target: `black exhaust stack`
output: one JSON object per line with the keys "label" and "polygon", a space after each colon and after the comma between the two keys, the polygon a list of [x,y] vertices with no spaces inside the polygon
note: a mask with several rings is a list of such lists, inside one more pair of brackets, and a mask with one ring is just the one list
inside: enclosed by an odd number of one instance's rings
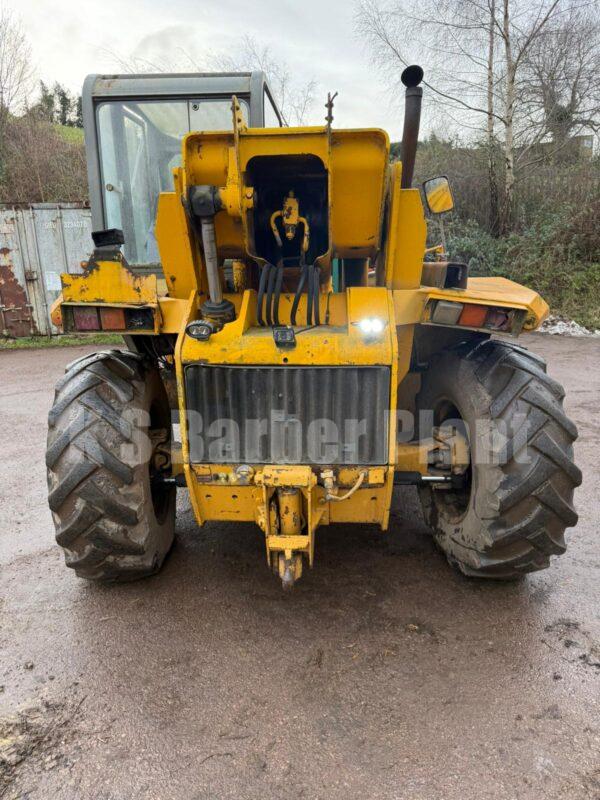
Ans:
{"label": "black exhaust stack", "polygon": [[419,86],[425,73],[419,65],[413,65],[405,68],[401,76],[402,83],[406,86],[404,123],[402,143],[402,169],[401,188],[410,188],[412,183],[419,132],[423,89]]}

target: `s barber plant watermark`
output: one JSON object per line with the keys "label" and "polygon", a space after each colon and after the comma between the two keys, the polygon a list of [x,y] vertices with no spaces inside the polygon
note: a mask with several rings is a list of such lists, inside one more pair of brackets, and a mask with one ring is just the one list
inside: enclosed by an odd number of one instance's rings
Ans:
{"label": "s barber plant watermark", "polygon": [[[186,425],[197,461],[211,463],[262,462],[354,465],[360,463],[362,448],[369,434],[368,420],[364,418],[344,419],[343,424],[324,417],[305,422],[280,410],[272,410],[267,417],[248,419],[242,424],[237,420],[226,417],[214,419],[205,428],[203,416],[198,410],[190,409],[186,412]],[[438,435],[443,441],[455,435],[464,436],[469,443],[471,465],[503,464],[512,459],[522,464],[531,463],[528,442],[530,423],[526,414],[516,414],[506,421],[502,419],[477,419],[469,426],[462,418],[448,418],[436,426],[434,410],[420,410],[416,415],[408,410],[382,413],[377,426],[384,429],[386,440],[393,420],[396,424],[396,439],[399,444],[416,443]],[[120,447],[120,459],[131,467],[150,462],[156,449],[157,435],[151,415],[144,409],[129,407],[118,422],[130,441]],[[172,428],[180,422],[177,414],[173,411]],[[170,439],[168,431],[164,431],[164,440]]]}

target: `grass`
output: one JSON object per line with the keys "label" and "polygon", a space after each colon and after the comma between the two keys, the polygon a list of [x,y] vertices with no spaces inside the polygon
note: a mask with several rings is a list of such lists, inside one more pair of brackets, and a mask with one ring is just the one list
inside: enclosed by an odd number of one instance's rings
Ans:
{"label": "grass", "polygon": [[0,350],[31,349],[78,346],[99,344],[114,345],[123,345],[123,338],[117,334],[89,334],[85,335],[71,334],[50,337],[42,336],[25,337],[16,339],[12,338],[0,337]]}
{"label": "grass", "polygon": [[58,124],[54,124],[54,127],[61,136],[67,141],[71,143],[77,143],[75,144],[83,143],[84,137],[83,129],[70,126],[65,126]]}

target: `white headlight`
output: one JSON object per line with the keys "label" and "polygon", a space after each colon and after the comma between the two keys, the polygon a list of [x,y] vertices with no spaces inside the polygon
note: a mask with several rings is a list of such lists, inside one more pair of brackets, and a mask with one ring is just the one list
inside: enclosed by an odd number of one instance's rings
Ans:
{"label": "white headlight", "polygon": [[364,335],[377,335],[383,332],[384,326],[384,322],[378,318],[365,318],[358,323],[358,326]]}

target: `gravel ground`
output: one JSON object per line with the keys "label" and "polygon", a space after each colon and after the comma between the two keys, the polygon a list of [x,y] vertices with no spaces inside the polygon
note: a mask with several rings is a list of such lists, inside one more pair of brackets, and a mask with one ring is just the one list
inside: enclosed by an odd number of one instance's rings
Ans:
{"label": "gravel ground", "polygon": [[265,567],[262,539],[254,526],[215,524],[197,530],[185,493],[179,500],[178,543],[160,575],[135,584],[107,588],[85,583],[64,567],[46,504],[44,445],[52,388],[66,363],[90,348],[0,353],[0,412],[3,447],[0,516],[0,797],[64,800],[199,800],[203,799],[442,800],[600,798],[600,551],[598,547],[598,419],[600,340],[531,336],[528,345],[548,359],[551,374],[567,386],[567,409],[581,431],[575,452],[585,480],[576,497],[581,523],[569,533],[570,550],[549,569],[518,584],[492,584],[466,580],[451,570],[434,547],[422,522],[413,490],[398,491],[388,535],[369,527],[333,527],[319,532],[315,567],[288,596]]}

